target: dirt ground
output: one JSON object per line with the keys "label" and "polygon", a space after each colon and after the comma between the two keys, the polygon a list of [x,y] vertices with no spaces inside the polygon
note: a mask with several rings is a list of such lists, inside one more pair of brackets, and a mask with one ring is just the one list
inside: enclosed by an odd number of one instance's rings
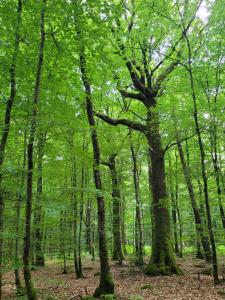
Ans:
{"label": "dirt ground", "polygon": [[[177,300],[191,300],[195,299],[208,300],[214,300],[225,299],[225,286],[221,285],[214,287],[211,276],[201,275],[198,279],[198,272],[205,269],[203,261],[189,257],[184,259],[178,259],[178,263],[185,274],[180,276],[149,277],[144,275],[143,271],[131,265],[131,263],[125,262],[123,268],[111,263],[111,268],[115,283],[117,299],[139,300],[144,299],[154,300],[158,299]],[[33,271],[32,272],[33,281],[38,294],[38,299],[65,300],[72,300],[81,299],[81,296],[92,295],[99,282],[99,263],[88,260],[83,264],[84,278],[76,279],[72,266],[68,266],[68,274],[62,274],[62,263],[48,262],[46,267]],[[13,272],[9,272],[3,275],[3,300],[16,299],[15,292],[14,277]],[[17,299],[26,299],[24,296]]]}

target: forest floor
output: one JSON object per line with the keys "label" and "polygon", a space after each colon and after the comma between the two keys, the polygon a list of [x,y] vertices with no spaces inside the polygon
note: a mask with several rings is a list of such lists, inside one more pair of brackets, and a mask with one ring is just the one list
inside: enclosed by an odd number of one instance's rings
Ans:
{"label": "forest floor", "polygon": [[[140,300],[144,299],[155,300],[159,299],[176,300],[191,300],[195,299],[208,300],[214,300],[225,299],[225,285],[213,286],[212,276],[203,275],[197,276],[200,272],[206,269],[203,261],[189,256],[182,259],[177,259],[179,266],[184,271],[184,275],[178,276],[150,277],[144,275],[143,271],[131,265],[131,263],[125,262],[124,266],[120,267],[115,264],[111,264],[111,268],[115,282],[117,299],[122,300]],[[76,300],[81,299],[81,296],[92,295],[99,282],[99,263],[88,260],[83,264],[84,278],[76,279],[74,274],[73,267],[69,265],[68,270],[68,274],[62,274],[62,263],[58,261],[49,261],[44,268],[38,269],[32,272],[33,281],[38,294],[38,299],[65,300]],[[6,272],[3,278],[3,300],[16,299],[15,292],[14,277],[13,272]],[[20,300],[27,299],[24,297],[19,297]]]}

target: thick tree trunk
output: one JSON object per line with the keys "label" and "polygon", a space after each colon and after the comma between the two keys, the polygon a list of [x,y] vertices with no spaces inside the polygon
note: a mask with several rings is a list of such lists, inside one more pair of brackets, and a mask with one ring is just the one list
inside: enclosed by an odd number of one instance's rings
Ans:
{"label": "thick tree trunk", "polygon": [[16,95],[16,68],[18,52],[19,51],[20,35],[21,18],[22,10],[22,0],[18,0],[17,9],[17,15],[15,27],[14,47],[13,49],[12,60],[10,66],[10,95],[8,99],[6,104],[4,124],[0,142],[0,299],[2,299],[2,276],[3,264],[2,266],[3,258],[3,226],[4,220],[3,222],[4,212],[4,197],[2,187],[2,171],[4,160],[5,151],[7,143],[10,128],[11,118],[11,113],[13,105]]}
{"label": "thick tree trunk", "polygon": [[148,112],[148,118],[149,128],[146,136],[148,141],[152,170],[151,178],[152,194],[153,198],[152,207],[152,224],[153,228],[152,247],[152,252],[150,261],[145,271],[147,275],[161,275],[180,274],[181,272],[176,264],[173,248],[171,233],[169,205],[169,201],[166,189],[164,158],[164,152],[162,148],[159,127],[158,112]]}
{"label": "thick tree trunk", "polygon": [[44,28],[45,20],[46,0],[43,0],[41,12],[40,25],[40,42],[39,55],[37,69],[35,87],[34,92],[34,96],[32,118],[31,122],[30,133],[27,150],[27,160],[28,164],[27,175],[27,192],[25,214],[25,234],[24,238],[23,261],[23,268],[25,284],[26,288],[27,296],[29,300],[36,300],[37,298],[31,279],[30,266],[30,261],[31,231],[31,225],[32,203],[32,199],[33,177],[33,170],[34,166],[33,161],[34,143],[36,131],[37,123],[37,119],[38,107],[40,95],[40,89],[42,70],[43,64],[45,37],[45,33]]}
{"label": "thick tree trunk", "polygon": [[195,195],[194,190],[192,183],[190,171],[188,166],[186,163],[181,143],[177,137],[177,144],[181,162],[187,187],[188,189],[190,199],[193,212],[195,221],[196,230],[197,236],[197,240],[200,238],[204,253],[204,256],[207,262],[211,262],[212,256],[211,254],[210,243],[208,236],[204,229],[204,225],[201,218]]}

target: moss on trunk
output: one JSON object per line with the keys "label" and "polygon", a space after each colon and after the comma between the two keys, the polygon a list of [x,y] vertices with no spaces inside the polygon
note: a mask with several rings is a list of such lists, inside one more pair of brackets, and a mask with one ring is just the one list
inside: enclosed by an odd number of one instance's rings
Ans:
{"label": "moss on trunk", "polygon": [[171,237],[170,224],[170,220],[169,211],[165,205],[165,198],[160,204],[153,206],[153,222],[154,226],[153,235],[152,253],[150,261],[148,265],[145,270],[145,274],[155,276],[161,275],[182,274],[182,271],[177,267],[173,250],[173,246]]}
{"label": "moss on trunk", "polygon": [[103,295],[112,294],[114,294],[114,283],[111,274],[107,274],[102,276],[101,277],[100,284],[98,288],[95,291],[94,296],[95,298],[99,298]]}

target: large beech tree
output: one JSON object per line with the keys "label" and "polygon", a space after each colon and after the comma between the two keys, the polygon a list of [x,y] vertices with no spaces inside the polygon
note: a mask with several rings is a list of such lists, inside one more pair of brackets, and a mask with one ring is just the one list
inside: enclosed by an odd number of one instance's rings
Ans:
{"label": "large beech tree", "polygon": [[[139,43],[140,53],[135,52],[136,44],[124,43],[123,39],[118,32],[122,26],[118,17],[116,20],[117,27],[111,29],[115,37],[117,53],[121,56],[128,70],[131,80],[130,89],[125,89],[121,88],[121,82],[118,87],[119,91],[123,97],[138,101],[146,108],[145,124],[125,119],[115,119],[100,113],[95,114],[104,121],[115,126],[122,124],[134,130],[142,132],[146,137],[149,149],[149,153],[151,164],[151,183],[153,199],[152,209],[153,225],[152,252],[150,262],[145,272],[150,275],[180,273],[179,269],[176,265],[173,250],[170,226],[170,221],[169,204],[166,186],[165,176],[164,155],[165,151],[162,146],[160,130],[160,120],[157,107],[160,97],[163,93],[164,84],[170,75],[179,64],[181,60],[181,47],[186,33],[192,25],[198,9],[203,1],[199,1],[192,15],[186,23],[177,40],[173,41],[169,47],[164,45],[167,49],[164,57],[157,63],[155,63],[153,54],[149,56],[149,53],[154,51],[154,35]],[[132,1],[131,16],[128,24],[127,35],[132,37],[132,31],[135,26],[135,17],[138,13]],[[136,59],[135,54],[141,56],[141,59]],[[129,45],[133,53],[129,55]],[[154,12],[154,3],[152,9],[152,16]]]}

